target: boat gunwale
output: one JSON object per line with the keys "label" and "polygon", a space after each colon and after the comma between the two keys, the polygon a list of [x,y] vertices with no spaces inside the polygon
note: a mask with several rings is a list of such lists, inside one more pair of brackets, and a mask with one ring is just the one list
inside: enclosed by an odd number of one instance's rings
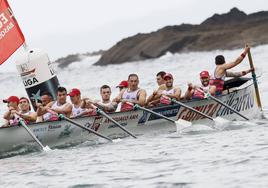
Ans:
{"label": "boat gunwale", "polygon": [[[246,89],[251,86],[255,84],[254,83],[250,83],[250,84],[246,86],[232,91],[228,93],[217,96],[215,97],[218,98],[240,91]],[[49,123],[51,123],[63,121],[65,120],[57,120],[55,121],[47,121],[41,122],[31,123],[26,126],[28,126],[32,127],[32,126],[44,124]],[[160,104],[160,105],[152,107],[148,107],[148,109],[158,109],[162,107],[176,106],[180,106],[179,104],[163,105]],[[184,100],[186,99],[181,100],[182,103],[186,103],[186,104],[191,102],[207,100],[206,98],[202,99],[198,99]],[[72,120],[88,118],[95,117],[99,117],[102,115],[95,115],[91,116],[84,116],[71,118]],[[22,127],[19,125],[14,125],[10,126],[0,127],[0,130],[3,129],[7,128]],[[117,111],[119,112],[115,112],[107,113],[110,115],[122,113],[121,111]],[[136,110],[132,110],[123,112],[124,113],[128,112],[132,112]],[[248,82],[246,82],[242,85],[244,85]]]}

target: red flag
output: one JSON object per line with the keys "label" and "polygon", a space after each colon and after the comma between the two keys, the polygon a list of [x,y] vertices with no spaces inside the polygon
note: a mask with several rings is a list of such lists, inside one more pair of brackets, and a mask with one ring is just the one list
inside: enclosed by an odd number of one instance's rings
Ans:
{"label": "red flag", "polygon": [[23,34],[20,29],[18,24],[8,3],[7,0],[0,0],[0,64],[4,63],[24,42],[25,40]]}

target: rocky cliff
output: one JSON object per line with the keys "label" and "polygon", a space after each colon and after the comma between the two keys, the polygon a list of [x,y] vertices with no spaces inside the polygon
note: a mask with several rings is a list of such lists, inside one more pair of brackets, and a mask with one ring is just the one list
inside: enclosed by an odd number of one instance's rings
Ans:
{"label": "rocky cliff", "polygon": [[206,20],[199,25],[183,24],[182,25],[168,26],[151,33],[145,34],[138,34],[134,36],[123,39],[108,50],[104,52],[99,61],[94,64],[99,65],[117,64],[134,61],[160,57],[161,56],[168,52],[175,53],[193,51],[208,51],[218,49],[227,49],[242,48],[246,42],[254,46],[268,43],[268,11],[264,11],[251,14],[247,14],[233,7],[227,14],[216,14]]}

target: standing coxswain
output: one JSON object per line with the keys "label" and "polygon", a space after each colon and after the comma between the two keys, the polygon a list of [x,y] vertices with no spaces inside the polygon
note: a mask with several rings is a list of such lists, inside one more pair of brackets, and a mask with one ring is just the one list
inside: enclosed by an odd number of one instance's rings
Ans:
{"label": "standing coxswain", "polygon": [[224,56],[220,55],[218,55],[215,57],[215,61],[216,67],[214,71],[214,74],[210,81],[210,85],[212,85],[216,86],[216,95],[218,95],[222,94],[225,78],[226,77],[240,77],[245,75],[253,71],[253,69],[251,69],[239,72],[234,72],[226,71],[240,64],[243,60],[247,54],[249,52],[250,48],[247,44],[243,52],[235,61],[228,63],[225,62],[225,60]]}

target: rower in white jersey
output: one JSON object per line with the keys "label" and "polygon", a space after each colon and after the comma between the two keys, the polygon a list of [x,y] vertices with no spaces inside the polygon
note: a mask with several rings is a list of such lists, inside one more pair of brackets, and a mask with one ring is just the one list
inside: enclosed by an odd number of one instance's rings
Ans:
{"label": "rower in white jersey", "polygon": [[166,73],[164,77],[166,89],[163,90],[159,92],[158,93],[155,97],[155,100],[151,102],[152,105],[161,104],[171,104],[171,102],[170,98],[177,100],[180,100],[181,93],[181,89],[180,88],[176,86],[174,88],[173,83],[173,78],[172,74],[168,73]]}
{"label": "rower in white jersey", "polygon": [[139,79],[137,74],[130,74],[128,77],[128,88],[122,90],[119,94],[113,101],[118,103],[121,102],[121,111],[125,111],[132,110],[133,108],[133,104],[137,104],[141,106],[144,106],[146,102],[146,92],[144,89],[140,89],[138,86],[139,82]]}
{"label": "rower in white jersey", "polygon": [[46,91],[45,91],[41,93],[41,103],[39,102],[36,103],[37,109],[37,118],[36,122],[51,121],[59,120],[58,119],[58,117],[56,113],[52,113],[47,111],[48,107],[47,106],[49,103],[53,101],[53,97],[51,93]]}
{"label": "rower in white jersey", "polygon": [[205,93],[210,93],[211,95],[215,95],[216,91],[216,87],[212,85],[209,85],[210,77],[209,72],[207,71],[203,71],[201,72],[200,73],[200,79],[201,85],[193,85],[192,83],[188,83],[188,88],[184,96],[184,99],[190,100],[191,99],[202,99],[206,97]]}
{"label": "rower in white jersey", "polygon": [[72,103],[72,111],[71,116],[72,118],[75,117],[81,116],[85,114],[85,110],[87,109],[83,108],[82,109],[82,104],[81,93],[79,89],[75,88],[74,88],[68,93],[68,97],[69,96]]}
{"label": "rower in white jersey", "polygon": [[95,101],[95,103],[94,104],[105,112],[107,113],[114,112],[115,112],[117,107],[117,103],[110,100],[111,94],[111,90],[110,86],[106,85],[102,85],[104,86],[101,86],[100,90],[100,94],[102,99],[101,101],[99,100]]}
{"label": "rower in white jersey", "polygon": [[53,101],[48,104],[46,108],[47,112],[51,112],[52,113],[54,112],[58,114],[62,114],[67,117],[70,117],[72,112],[72,105],[66,101],[67,96],[67,92],[66,88],[62,87],[58,87],[57,92],[57,101]]}

